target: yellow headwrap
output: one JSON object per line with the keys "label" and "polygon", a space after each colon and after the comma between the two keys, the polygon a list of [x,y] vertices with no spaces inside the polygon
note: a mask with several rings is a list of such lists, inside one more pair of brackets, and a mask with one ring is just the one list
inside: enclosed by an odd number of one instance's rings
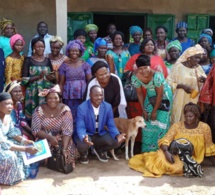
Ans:
{"label": "yellow headwrap", "polygon": [[188,58],[195,55],[199,54],[203,54],[204,53],[204,49],[198,44],[196,44],[196,45],[185,50],[183,54],[181,55],[177,61],[178,62],[183,62],[187,61]]}
{"label": "yellow headwrap", "polygon": [[89,32],[90,31],[95,30],[97,33],[98,31],[99,30],[97,25],[93,24],[89,24],[85,26],[85,30],[88,34]]}
{"label": "yellow headwrap", "polygon": [[[1,31],[5,31],[3,30],[7,27],[6,26],[10,24],[10,25],[14,26],[14,25],[13,21],[9,20],[5,18],[3,18],[1,22],[0,20],[0,27]],[[14,30],[15,31],[15,27]],[[17,32],[15,32],[15,33],[16,33]]]}

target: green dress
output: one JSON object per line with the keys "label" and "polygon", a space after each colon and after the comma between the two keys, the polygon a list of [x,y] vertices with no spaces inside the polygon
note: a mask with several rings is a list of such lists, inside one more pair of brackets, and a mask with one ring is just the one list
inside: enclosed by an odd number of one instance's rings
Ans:
{"label": "green dress", "polygon": [[46,77],[44,77],[31,83],[28,82],[30,78],[35,76],[39,76],[42,71],[46,71],[46,74],[48,74],[52,71],[52,67],[50,59],[46,58],[43,62],[38,62],[31,58],[32,57],[27,57],[25,60],[23,67],[22,81],[22,85],[26,86],[25,97],[25,115],[28,120],[31,120],[32,115],[36,107],[44,103],[45,101],[46,100],[42,97],[37,96],[43,89],[47,89],[51,88],[54,84],[47,80],[46,81]]}
{"label": "green dress", "polygon": [[121,54],[118,54],[112,51],[113,50],[108,50],[106,54],[107,55],[109,55],[113,57],[115,68],[117,72],[117,74],[120,78],[121,80],[124,72],[124,70],[125,66],[127,62],[130,58],[131,57],[129,52],[127,50],[123,50]]}
{"label": "green dress", "polygon": [[137,88],[144,87],[146,90],[146,96],[144,104],[144,108],[148,114],[150,116],[153,110],[153,106],[148,99],[156,96],[156,92],[155,87],[159,87],[164,86],[162,102],[169,102],[163,105],[167,106],[166,107],[166,109],[158,109],[157,111],[157,115],[156,120],[152,121],[153,120],[145,121],[147,126],[147,127],[142,129],[142,149],[141,147],[142,152],[146,152],[155,151],[158,149],[158,140],[162,138],[167,132],[170,126],[170,119],[172,104],[173,97],[171,88],[170,87],[166,81],[162,73],[158,72],[156,72],[153,76],[151,81],[147,84],[142,83],[134,74],[132,77],[132,84]]}

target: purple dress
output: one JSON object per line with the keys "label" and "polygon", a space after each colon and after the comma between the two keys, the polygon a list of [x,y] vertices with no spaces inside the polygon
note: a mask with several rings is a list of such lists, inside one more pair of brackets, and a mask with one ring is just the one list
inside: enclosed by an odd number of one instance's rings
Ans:
{"label": "purple dress", "polygon": [[70,107],[73,117],[74,120],[75,122],[76,116],[77,107],[83,102],[87,84],[86,76],[90,74],[91,74],[91,68],[89,64],[85,62],[80,66],[79,67],[75,67],[68,65],[64,63],[60,66],[59,71],[59,75],[65,77],[65,82],[63,90],[63,103],[64,103]]}

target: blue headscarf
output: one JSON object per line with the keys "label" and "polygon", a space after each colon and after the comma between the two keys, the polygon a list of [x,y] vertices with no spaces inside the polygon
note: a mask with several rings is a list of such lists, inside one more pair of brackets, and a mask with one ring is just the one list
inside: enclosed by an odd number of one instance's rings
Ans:
{"label": "blue headscarf", "polygon": [[102,45],[103,45],[107,46],[107,42],[102,38],[100,37],[96,39],[94,43],[94,53],[96,53],[99,46],[100,47]]}
{"label": "blue headscarf", "polygon": [[212,37],[210,35],[206,34],[202,33],[204,34],[201,34],[199,39],[198,42],[200,42],[202,38],[207,38],[211,46],[212,44]]}
{"label": "blue headscarf", "polygon": [[176,26],[176,31],[178,28],[182,28],[182,27],[187,29],[188,27],[187,23],[183,21],[179,22],[178,22]]}
{"label": "blue headscarf", "polygon": [[142,34],[143,34],[143,32],[141,28],[142,27],[136,26],[131,26],[129,30],[130,30],[130,34],[133,36],[134,34],[138,32]]}

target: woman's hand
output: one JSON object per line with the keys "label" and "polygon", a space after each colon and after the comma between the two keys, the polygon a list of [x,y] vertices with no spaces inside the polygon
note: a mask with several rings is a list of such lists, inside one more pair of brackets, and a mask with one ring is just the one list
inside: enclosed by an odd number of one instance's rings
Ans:
{"label": "woman's hand", "polygon": [[152,111],[151,116],[151,118],[149,118],[153,121],[156,120],[157,115],[156,111]]}
{"label": "woman's hand", "polygon": [[45,76],[46,72],[44,69],[43,72],[42,70],[39,76],[39,79],[41,79]]}
{"label": "woman's hand", "polygon": [[182,85],[182,90],[183,88],[185,92],[189,94],[192,92],[192,88],[186,85]]}
{"label": "woman's hand", "polygon": [[50,135],[48,139],[48,140],[52,146],[59,147],[58,144],[58,142],[55,136]]}
{"label": "woman's hand", "polygon": [[70,163],[71,159],[71,157],[68,151],[69,150],[65,150],[65,148],[62,152],[65,159],[65,163],[68,164]]}
{"label": "woman's hand", "polygon": [[198,79],[199,82],[204,83],[206,79],[206,77],[202,76],[201,75]]}
{"label": "woman's hand", "polygon": [[143,111],[143,116],[146,121],[148,121],[149,120],[148,115],[148,114],[144,109]]}
{"label": "woman's hand", "polygon": [[25,140],[24,143],[24,145],[28,145],[32,144],[33,146],[34,142],[31,140]]}
{"label": "woman's hand", "polygon": [[33,147],[26,147],[25,150],[25,152],[32,154],[36,154],[38,152],[37,148]]}
{"label": "woman's hand", "polygon": [[172,164],[176,161],[174,161],[174,156],[167,150],[165,151],[163,151],[168,162]]}
{"label": "woman's hand", "polygon": [[46,74],[46,79],[51,82],[55,82],[56,78],[55,73],[51,73],[47,75]]}

